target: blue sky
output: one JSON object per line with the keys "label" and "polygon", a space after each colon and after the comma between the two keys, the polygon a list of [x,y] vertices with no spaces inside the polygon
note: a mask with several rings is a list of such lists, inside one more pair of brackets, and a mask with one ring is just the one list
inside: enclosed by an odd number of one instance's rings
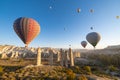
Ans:
{"label": "blue sky", "polygon": [[[64,48],[68,48],[71,43],[71,48],[78,48],[82,49],[81,42],[81,41],[86,40],[86,35],[90,32],[94,31],[100,33],[101,37],[101,39],[96,48],[103,48],[109,45],[120,45],[120,19],[116,19],[116,15],[120,16],[120,0],[0,0],[0,35],[1,33],[0,42],[1,45],[5,44],[12,45],[20,46],[24,46],[23,42],[20,39],[16,34],[13,29],[13,24],[16,19],[20,17],[29,17],[34,19],[39,23],[41,27],[41,31],[39,35],[31,42],[29,46],[32,47],[53,47]],[[93,48],[89,43],[86,48],[91,49]],[[79,14],[77,11],[78,7],[79,9],[80,7],[81,11]],[[94,9],[94,13],[90,13],[90,9]],[[90,26],[91,27],[95,28],[92,30],[90,30]]]}

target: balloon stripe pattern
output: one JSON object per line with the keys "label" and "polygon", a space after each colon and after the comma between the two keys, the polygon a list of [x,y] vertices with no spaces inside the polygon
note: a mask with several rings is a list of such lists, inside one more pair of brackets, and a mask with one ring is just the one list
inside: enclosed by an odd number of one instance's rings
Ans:
{"label": "balloon stripe pattern", "polygon": [[24,43],[28,45],[40,32],[40,27],[38,23],[34,20],[30,18],[20,17],[22,18],[18,18],[17,21],[16,19],[13,26],[16,33]]}

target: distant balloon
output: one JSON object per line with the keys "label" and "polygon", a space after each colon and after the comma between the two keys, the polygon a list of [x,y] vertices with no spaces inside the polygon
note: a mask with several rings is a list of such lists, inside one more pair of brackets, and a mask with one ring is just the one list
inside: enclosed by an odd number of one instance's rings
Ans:
{"label": "distant balloon", "polygon": [[71,45],[68,46],[71,47]]}
{"label": "distant balloon", "polygon": [[90,12],[93,13],[95,11],[92,9],[90,9]]}
{"label": "distant balloon", "polygon": [[95,48],[98,42],[100,41],[101,37],[99,33],[95,32],[90,32],[92,33],[88,33],[86,37],[87,41]]}
{"label": "distant balloon", "polygon": [[119,20],[120,16],[116,16],[117,20],[118,18]]}
{"label": "distant balloon", "polygon": [[67,27],[64,27],[64,31],[67,31]]}
{"label": "distant balloon", "polygon": [[52,9],[52,6],[50,6],[49,9]]}
{"label": "distant balloon", "polygon": [[81,44],[84,48],[87,46],[87,42],[86,41],[82,41]]}
{"label": "distant balloon", "polygon": [[79,9],[78,7],[77,12],[80,13],[81,11],[80,7]]}
{"label": "distant balloon", "polygon": [[24,43],[26,48],[30,42],[40,33],[40,25],[37,23],[39,22],[37,22],[31,18],[21,17],[19,18],[14,21],[14,26],[13,24],[14,30],[16,33]]}
{"label": "distant balloon", "polygon": [[66,29],[67,28],[64,28],[64,32]]}
{"label": "distant balloon", "polygon": [[93,30],[93,27],[90,27],[91,30]]}

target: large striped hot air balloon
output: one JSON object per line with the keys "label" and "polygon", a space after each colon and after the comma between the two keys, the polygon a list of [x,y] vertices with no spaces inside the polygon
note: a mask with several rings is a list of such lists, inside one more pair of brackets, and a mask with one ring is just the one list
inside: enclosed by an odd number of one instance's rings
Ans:
{"label": "large striped hot air balloon", "polygon": [[37,22],[33,19],[31,18],[21,17],[19,18],[14,21],[14,26],[13,24],[14,30],[16,33],[24,43],[26,48],[27,46],[28,48],[28,44],[40,33],[40,25],[37,23],[39,22]]}
{"label": "large striped hot air balloon", "polygon": [[99,33],[95,32],[90,32],[92,33],[88,33],[86,37],[87,41],[95,48],[98,42],[100,41],[101,37]]}

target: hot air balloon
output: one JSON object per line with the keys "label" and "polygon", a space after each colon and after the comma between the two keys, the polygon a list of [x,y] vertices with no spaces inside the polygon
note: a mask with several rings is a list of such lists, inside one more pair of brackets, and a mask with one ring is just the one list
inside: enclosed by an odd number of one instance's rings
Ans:
{"label": "hot air balloon", "polygon": [[49,9],[52,9],[52,6],[49,6]]}
{"label": "hot air balloon", "polygon": [[71,47],[71,45],[68,46]]}
{"label": "hot air balloon", "polygon": [[87,46],[87,42],[86,41],[82,41],[81,44],[84,48]]}
{"label": "hot air balloon", "polygon": [[101,37],[99,33],[95,32],[90,32],[92,33],[88,33],[86,37],[87,41],[95,48],[98,42],[100,41]]}
{"label": "hot air balloon", "polygon": [[117,20],[118,18],[119,20],[120,16],[116,16]]}
{"label": "hot air balloon", "polygon": [[80,13],[81,11],[80,7],[79,9],[78,7],[77,12]]}
{"label": "hot air balloon", "polygon": [[28,48],[28,44],[40,33],[40,25],[37,23],[39,22],[37,22],[33,19],[31,18],[21,17],[19,18],[14,21],[14,25],[13,26],[14,30],[16,33],[24,43],[26,48],[27,46]]}
{"label": "hot air balloon", "polygon": [[91,30],[93,30],[93,27],[90,27]]}
{"label": "hot air balloon", "polygon": [[93,13],[95,11],[92,9],[90,9],[90,12]]}
{"label": "hot air balloon", "polygon": [[64,31],[66,31],[66,28],[64,26]]}

